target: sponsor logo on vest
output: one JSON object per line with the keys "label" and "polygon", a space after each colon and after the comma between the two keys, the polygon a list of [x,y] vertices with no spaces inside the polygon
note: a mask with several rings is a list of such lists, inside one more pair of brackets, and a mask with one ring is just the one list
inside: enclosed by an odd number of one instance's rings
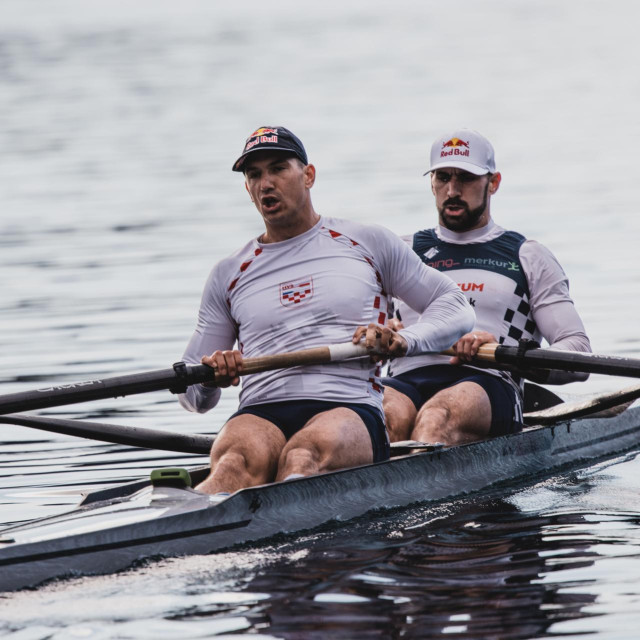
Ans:
{"label": "sponsor logo on vest", "polygon": [[454,259],[448,258],[450,259],[443,259],[427,263],[427,265],[431,267],[436,269],[447,268],[451,268],[460,264],[460,263],[453,260]]}
{"label": "sponsor logo on vest", "polygon": [[425,258],[429,259],[430,260],[434,258],[439,252],[439,250],[437,247],[433,247],[423,254]]}
{"label": "sponsor logo on vest", "polygon": [[313,281],[311,277],[308,277],[304,279],[280,284],[280,301],[283,306],[291,306],[296,305],[302,302],[302,300],[310,298],[313,296]]}
{"label": "sponsor logo on vest", "polygon": [[463,292],[474,291],[478,291],[482,292],[484,288],[484,283],[476,283],[470,282],[468,283],[458,283],[458,287],[459,286]]}
{"label": "sponsor logo on vest", "polygon": [[469,257],[464,259],[464,264],[477,265],[482,265],[505,269],[509,271],[520,271],[520,266],[517,262],[509,261],[505,261],[497,260],[489,258],[471,258]]}

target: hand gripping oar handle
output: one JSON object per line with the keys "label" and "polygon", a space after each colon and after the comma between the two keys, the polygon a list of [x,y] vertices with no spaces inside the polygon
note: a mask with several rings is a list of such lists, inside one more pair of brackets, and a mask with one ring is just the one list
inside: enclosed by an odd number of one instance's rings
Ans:
{"label": "hand gripping oar handle", "polygon": [[[482,362],[513,365],[523,368],[532,368],[603,374],[640,378],[640,359],[612,356],[599,355],[590,353],[537,348],[524,350],[520,347],[499,345],[494,343],[488,343],[480,346],[474,360]],[[442,353],[446,355],[455,355],[454,350],[450,349]]]}
{"label": "hand gripping oar handle", "polygon": [[[207,365],[192,365],[178,362],[172,368],[103,379],[90,380],[0,396],[0,415],[78,403],[100,399],[117,397],[168,389],[175,393],[183,393],[188,386],[203,382],[215,382],[215,371]],[[239,375],[244,375],[277,369],[306,365],[322,364],[370,355],[370,352],[361,344],[347,343],[314,348],[287,353],[244,359],[243,368]]]}

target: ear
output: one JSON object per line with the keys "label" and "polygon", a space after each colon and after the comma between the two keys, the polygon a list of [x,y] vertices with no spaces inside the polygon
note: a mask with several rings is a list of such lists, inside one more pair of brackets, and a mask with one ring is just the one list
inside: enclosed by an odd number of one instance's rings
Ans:
{"label": "ear", "polygon": [[246,181],[245,182],[245,188],[250,197],[251,200],[254,204],[255,202],[252,196]]}
{"label": "ear", "polygon": [[489,183],[489,191],[492,195],[497,191],[500,185],[501,181],[501,175],[498,171],[491,176]]}
{"label": "ear", "polygon": [[308,190],[314,185],[316,176],[316,170],[314,164],[309,164],[304,166],[303,170],[305,186]]}
{"label": "ear", "polygon": [[434,174],[433,172],[428,175],[430,175],[429,180],[430,180],[431,190],[434,196],[435,196],[435,190],[433,182],[434,180]]}

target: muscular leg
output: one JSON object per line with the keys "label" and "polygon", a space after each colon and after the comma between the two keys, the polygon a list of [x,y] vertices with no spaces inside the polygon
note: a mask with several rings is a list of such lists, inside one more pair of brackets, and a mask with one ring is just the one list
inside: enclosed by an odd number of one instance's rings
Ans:
{"label": "muscular leg", "polygon": [[280,456],[276,481],[280,481],[292,474],[309,475],[373,462],[373,449],[369,432],[359,415],[348,408],[336,408],[318,414],[308,421],[304,427],[293,436],[285,446]]}
{"label": "muscular leg", "polygon": [[242,488],[273,481],[276,474],[278,458],[285,444],[285,438],[280,429],[265,419],[249,414],[242,414],[229,420],[216,438],[211,451],[211,474],[195,488],[205,493],[232,492]]}
{"label": "muscular leg", "polygon": [[480,440],[488,436],[490,429],[492,416],[490,400],[483,388],[474,382],[462,382],[456,385],[438,392],[424,404],[418,413],[412,435],[413,439],[425,442],[441,442],[448,445],[453,445]]}
{"label": "muscular leg", "polygon": [[410,437],[411,430],[416,419],[417,411],[413,402],[408,396],[391,387],[387,386],[384,391],[383,408],[388,432],[391,443],[406,440]]}

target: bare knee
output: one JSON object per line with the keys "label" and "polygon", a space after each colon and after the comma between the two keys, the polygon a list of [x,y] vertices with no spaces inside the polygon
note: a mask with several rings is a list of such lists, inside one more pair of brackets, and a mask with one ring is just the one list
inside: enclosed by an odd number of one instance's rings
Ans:
{"label": "bare knee", "polygon": [[227,451],[217,459],[212,460],[212,471],[217,472],[232,472],[242,474],[249,474],[248,462],[247,459],[243,453],[238,451]]}
{"label": "bare knee", "polygon": [[229,449],[218,456],[212,455],[211,473],[208,478],[195,488],[207,493],[216,493],[221,491],[233,492],[242,488],[270,482],[274,479],[275,471],[275,465],[269,461],[266,456],[260,456],[259,459],[250,460],[241,449]]}
{"label": "bare knee", "polygon": [[452,413],[450,408],[445,405],[433,404],[429,405],[424,405],[417,415],[411,437],[415,440],[423,442],[441,442],[449,445],[458,444],[458,426],[452,419]]}
{"label": "bare knee", "polygon": [[389,434],[389,438],[391,442],[396,442],[408,439],[410,435],[416,416],[417,412],[413,403],[407,396],[388,386],[384,391],[383,407],[387,429]]}
{"label": "bare knee", "polygon": [[310,447],[293,446],[289,448],[285,447],[280,457],[278,465],[278,470],[276,480],[280,481],[293,474],[305,476],[326,471],[326,464],[323,464],[322,456],[317,448]]}
{"label": "bare knee", "polygon": [[479,440],[485,438],[489,434],[491,423],[491,407],[489,399],[482,387],[473,382],[462,382],[452,387],[442,390],[431,398],[421,409],[417,416],[413,433],[413,439],[429,442],[441,442],[448,445],[456,445]]}

